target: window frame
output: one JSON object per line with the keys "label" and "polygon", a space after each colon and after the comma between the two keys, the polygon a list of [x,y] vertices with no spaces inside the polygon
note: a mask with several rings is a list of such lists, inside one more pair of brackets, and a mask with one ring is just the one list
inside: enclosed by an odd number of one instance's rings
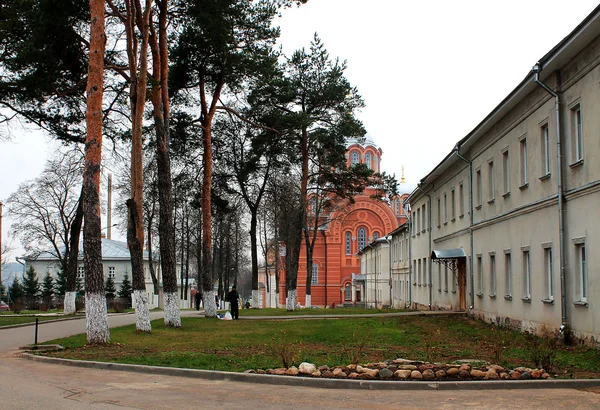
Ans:
{"label": "window frame", "polygon": [[583,162],[584,149],[583,132],[583,116],[581,103],[580,99],[578,99],[569,105],[570,115],[570,123],[572,159],[572,165],[577,165]]}
{"label": "window frame", "polygon": [[495,200],[495,189],[494,168],[494,160],[492,157],[488,162],[488,204],[492,204]]}
{"label": "window frame", "polygon": [[522,250],[522,300],[527,302],[531,302],[531,262],[530,247],[523,247]]}
{"label": "window frame", "polygon": [[513,284],[512,261],[512,255],[510,250],[504,250],[505,274],[505,299],[510,300],[512,299],[513,291]]}
{"label": "window frame", "polygon": [[504,189],[503,197],[510,195],[510,156],[509,149],[507,146],[502,152],[503,174],[503,191]]}
{"label": "window frame", "polygon": [[553,258],[552,243],[542,244],[543,258],[543,275],[544,292],[545,298],[542,300],[545,302],[550,302],[554,301],[554,292],[553,269]]}
{"label": "window frame", "polygon": [[528,185],[529,179],[529,175],[528,168],[529,166],[528,155],[527,136],[526,134],[519,138],[519,145],[520,151],[519,149],[520,159],[520,184],[519,188],[522,189],[526,188]]}
{"label": "window frame", "polygon": [[546,120],[540,124],[540,136],[541,156],[542,168],[543,172],[540,178],[544,179],[548,178],[551,174],[551,150],[549,129],[549,125],[548,120]]}

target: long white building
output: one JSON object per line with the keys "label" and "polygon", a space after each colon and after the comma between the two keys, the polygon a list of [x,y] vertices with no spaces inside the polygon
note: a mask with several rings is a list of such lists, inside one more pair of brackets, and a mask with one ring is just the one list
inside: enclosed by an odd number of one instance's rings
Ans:
{"label": "long white building", "polygon": [[[596,222],[600,214],[600,6],[571,33],[538,62],[532,60],[532,69],[523,80],[476,128],[457,142],[454,148],[420,183],[407,199],[411,209],[409,228],[409,288],[401,294],[412,308],[462,310],[484,320],[526,331],[553,332],[558,336],[573,336],[592,345],[600,341],[600,254],[594,250],[600,241],[600,225]],[[401,231],[391,232],[392,244],[401,242]],[[401,258],[392,263],[399,273]],[[395,296],[393,304],[399,307],[402,298]],[[394,259],[398,254],[398,246],[392,245]]]}

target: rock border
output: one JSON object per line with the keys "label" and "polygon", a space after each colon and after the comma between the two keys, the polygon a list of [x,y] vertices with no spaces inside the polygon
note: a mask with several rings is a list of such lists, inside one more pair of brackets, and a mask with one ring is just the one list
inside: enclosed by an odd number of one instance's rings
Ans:
{"label": "rock border", "polygon": [[83,361],[47,357],[24,353],[24,358],[38,362],[73,366],[83,368],[102,369],[183,377],[198,378],[206,380],[243,382],[250,383],[320,388],[343,389],[392,390],[472,390],[529,389],[580,388],[600,387],[600,379],[544,380],[519,380],[515,381],[501,380],[445,381],[427,381],[395,382],[388,380],[371,380],[324,378],[310,376],[306,377],[284,377],[266,374],[239,373],[166,367],[123,364],[105,362]]}

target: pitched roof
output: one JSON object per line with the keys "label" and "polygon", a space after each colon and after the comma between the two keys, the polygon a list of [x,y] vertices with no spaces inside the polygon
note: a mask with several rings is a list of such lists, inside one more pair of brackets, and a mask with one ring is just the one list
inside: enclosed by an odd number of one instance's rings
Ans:
{"label": "pitched roof", "polygon": [[[126,242],[111,240],[102,237],[102,260],[130,260],[130,253]],[[30,255],[25,256],[25,260],[55,260],[57,259],[53,252],[45,251],[36,256]],[[83,244],[81,240],[79,247],[80,248],[79,255],[79,259],[83,259]],[[146,261],[148,258],[148,253],[145,249],[142,256]],[[60,250],[64,252],[64,248]]]}

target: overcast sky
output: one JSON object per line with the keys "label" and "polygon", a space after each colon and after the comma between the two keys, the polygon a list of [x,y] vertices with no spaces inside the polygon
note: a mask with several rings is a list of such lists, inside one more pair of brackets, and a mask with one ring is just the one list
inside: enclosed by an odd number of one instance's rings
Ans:
{"label": "overcast sky", "polygon": [[[411,192],[421,178],[431,171],[453,147],[455,143],[467,134],[515,88],[538,60],[567,35],[599,4],[595,0],[554,1],[512,0],[499,1],[457,0],[406,1],[402,0],[310,0],[306,5],[286,10],[277,22],[281,28],[281,44],[287,55],[302,47],[308,48],[315,32],[319,35],[332,58],[338,57],[348,63],[347,77],[363,97],[367,106],[359,115],[369,134],[383,151],[382,169],[400,178],[402,165],[405,170],[406,184],[400,187],[401,192]],[[57,149],[48,138],[16,126],[11,131],[14,142],[0,142],[0,201],[5,201],[23,180],[35,178],[40,172],[49,153]],[[2,227],[3,241],[7,242],[10,219],[5,210]]]}

